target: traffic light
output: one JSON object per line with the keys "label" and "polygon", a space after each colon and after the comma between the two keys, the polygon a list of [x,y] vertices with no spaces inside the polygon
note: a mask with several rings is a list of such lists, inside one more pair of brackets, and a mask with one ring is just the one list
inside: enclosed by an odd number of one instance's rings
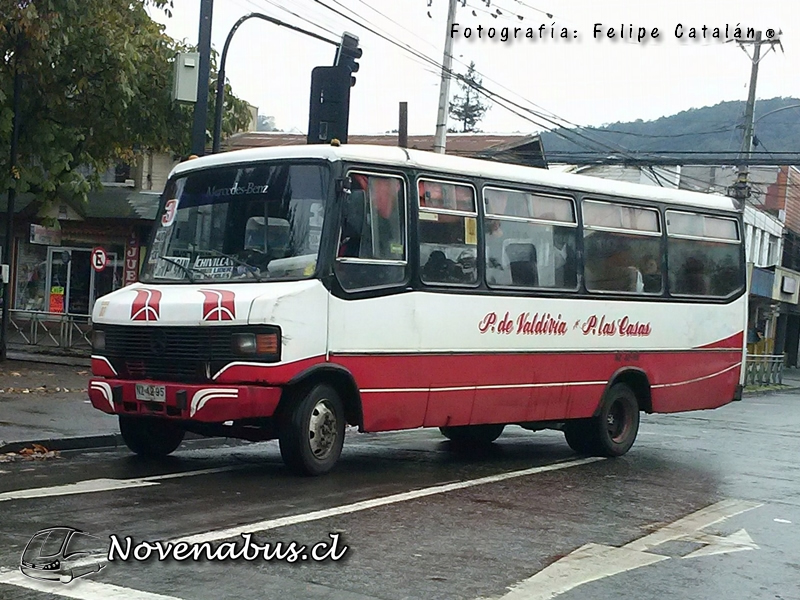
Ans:
{"label": "traffic light", "polygon": [[[363,53],[362,49],[358,47],[359,38],[352,34],[345,32],[342,36],[342,40],[338,46],[334,62],[334,66],[342,66],[347,68],[351,74],[356,72],[360,69],[357,60],[361,58]],[[351,75],[350,80],[350,87],[354,86],[356,82],[356,78]]]}
{"label": "traffic light", "polygon": [[342,144],[347,142],[351,77],[351,71],[343,66],[316,67],[312,70],[309,119],[307,144],[329,143],[333,139],[338,139]]}

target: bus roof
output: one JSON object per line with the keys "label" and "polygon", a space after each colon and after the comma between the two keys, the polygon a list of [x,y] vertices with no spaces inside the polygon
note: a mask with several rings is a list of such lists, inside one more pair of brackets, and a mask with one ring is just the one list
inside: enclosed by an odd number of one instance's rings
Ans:
{"label": "bus roof", "polygon": [[492,161],[454,156],[388,146],[366,145],[347,145],[335,146],[320,144],[312,144],[239,150],[215,154],[183,162],[174,168],[171,176],[188,173],[194,170],[228,165],[279,159],[318,159],[332,161],[342,160],[416,169],[488,179],[503,180],[553,188],[642,200],[735,212],[737,208],[733,199],[717,194],[710,194],[603,179],[589,176],[554,172],[542,169]]}

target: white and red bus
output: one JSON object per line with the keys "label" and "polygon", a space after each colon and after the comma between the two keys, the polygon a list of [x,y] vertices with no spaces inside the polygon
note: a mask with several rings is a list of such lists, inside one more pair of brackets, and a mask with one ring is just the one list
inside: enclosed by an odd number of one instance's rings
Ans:
{"label": "white and red bus", "polygon": [[330,470],[339,458],[347,423],[365,432],[437,427],[456,444],[492,443],[510,423],[529,429],[558,428],[576,452],[614,457],[628,452],[637,434],[640,411],[661,413],[716,408],[741,394],[746,301],[742,219],[731,198],[603,180],[505,164],[389,147],[311,145],[230,152],[185,162],[171,173],[138,283],[99,298],[94,308],[93,375],[88,391],[94,407],[117,416],[128,448],[142,455],[167,455],[179,445],[186,431],[252,440],[278,439],[284,461],[297,472],[314,475]]}

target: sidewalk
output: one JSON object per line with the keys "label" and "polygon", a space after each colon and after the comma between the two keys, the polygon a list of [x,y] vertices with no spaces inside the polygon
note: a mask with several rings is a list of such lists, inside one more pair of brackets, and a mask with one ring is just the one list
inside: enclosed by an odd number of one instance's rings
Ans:
{"label": "sidewalk", "polygon": [[80,366],[9,360],[0,364],[0,454],[19,450],[34,441],[52,450],[119,445],[117,419],[93,408],[89,402],[87,392],[88,380],[91,374],[88,366]]}

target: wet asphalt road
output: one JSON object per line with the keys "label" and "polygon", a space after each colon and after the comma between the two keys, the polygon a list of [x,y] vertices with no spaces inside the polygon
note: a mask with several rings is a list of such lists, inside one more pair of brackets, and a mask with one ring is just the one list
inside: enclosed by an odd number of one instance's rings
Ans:
{"label": "wet asphalt road", "polygon": [[[558,599],[800,599],[800,394],[750,397],[715,411],[644,417],[638,440],[625,458],[578,463],[559,432],[528,432],[512,426],[489,451],[466,455],[455,450],[434,430],[348,436],[341,462],[334,473],[313,480],[294,477],[283,468],[276,443],[240,444],[211,441],[188,442],[168,460],[149,464],[118,450],[64,454],[57,460],[0,463],[0,493],[100,479],[124,480],[122,489],[0,501],[0,569],[15,569],[27,540],[36,530],[57,525],[73,526],[104,539],[111,535],[132,536],[133,542],[167,540],[295,515],[301,520],[252,534],[258,544],[295,541],[310,547],[335,535],[347,550],[340,561],[177,561],[113,562],[100,573],[69,584],[49,583],[52,594],[5,583],[12,574],[0,572],[0,599],[103,598],[116,591],[124,598],[217,600],[221,598],[422,599],[540,598],[557,579],[565,590]],[[737,514],[658,545],[645,554],[619,548],[707,507],[728,501],[749,501]],[[587,544],[601,545],[610,554],[575,562],[570,554]],[[425,490],[413,498],[390,498],[381,506],[340,507],[415,490]],[[593,560],[604,567],[620,562],[616,575],[586,575]],[[207,469],[219,471],[171,478],[152,477]],[[536,575],[536,579],[515,596],[510,588]],[[523,470],[534,471],[497,480],[473,481]],[[471,481],[439,493],[429,487]],[[654,563],[634,569],[631,565],[643,556]],[[723,552],[706,556],[688,555],[701,549]],[[308,514],[339,507],[326,516]],[[559,468],[538,472],[533,468],[549,465]]]}

